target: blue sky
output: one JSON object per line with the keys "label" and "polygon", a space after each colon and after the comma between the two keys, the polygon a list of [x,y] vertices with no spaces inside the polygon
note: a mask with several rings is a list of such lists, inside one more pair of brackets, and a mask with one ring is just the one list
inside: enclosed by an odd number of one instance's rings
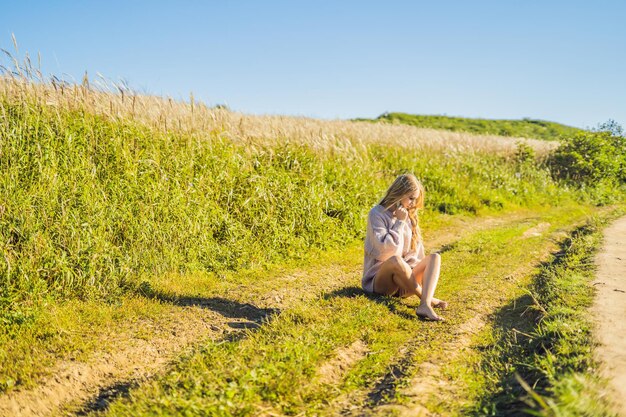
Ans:
{"label": "blue sky", "polygon": [[626,2],[622,1],[350,1],[131,1],[26,1],[2,3],[0,18],[0,46],[14,53],[11,34],[17,38],[20,56],[41,54],[43,72],[79,81],[86,70],[92,78],[99,72],[113,81],[126,80],[134,90],[188,100],[189,92],[209,105],[222,104],[246,113],[299,115],[323,118],[375,117],[386,111],[492,118],[539,118],[581,127],[592,127],[611,118],[626,127]]}

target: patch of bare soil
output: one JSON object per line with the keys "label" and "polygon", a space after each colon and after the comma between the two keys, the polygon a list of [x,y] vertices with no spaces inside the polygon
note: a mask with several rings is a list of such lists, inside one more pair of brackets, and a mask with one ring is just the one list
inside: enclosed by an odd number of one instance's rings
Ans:
{"label": "patch of bare soil", "polygon": [[366,344],[359,339],[351,344],[350,346],[340,348],[335,353],[332,359],[322,365],[318,370],[318,382],[333,385],[338,384],[353,365],[355,364],[365,357],[369,350]]}
{"label": "patch of bare soil", "polygon": [[599,343],[595,352],[596,358],[601,364],[601,374],[609,380],[613,399],[616,409],[622,416],[626,416],[626,287],[626,217],[622,217],[605,230],[603,247],[596,257],[597,273],[594,283],[597,292],[592,311],[595,323],[595,335]]}
{"label": "patch of bare soil", "polygon": [[546,231],[549,229],[551,223],[543,222],[525,231],[522,236],[525,238],[540,236]]}

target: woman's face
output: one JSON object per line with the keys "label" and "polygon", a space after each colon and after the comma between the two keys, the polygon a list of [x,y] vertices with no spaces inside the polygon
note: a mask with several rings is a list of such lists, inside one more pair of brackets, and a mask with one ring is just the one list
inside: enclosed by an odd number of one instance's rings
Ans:
{"label": "woman's face", "polygon": [[406,209],[412,209],[415,207],[417,200],[419,197],[419,191],[414,191],[406,196],[401,200],[400,201],[401,205]]}

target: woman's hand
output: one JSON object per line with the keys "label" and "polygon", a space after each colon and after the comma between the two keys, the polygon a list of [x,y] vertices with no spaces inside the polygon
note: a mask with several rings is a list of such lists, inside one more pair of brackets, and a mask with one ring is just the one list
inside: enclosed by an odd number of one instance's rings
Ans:
{"label": "woman's hand", "polygon": [[399,206],[393,213],[394,216],[398,219],[403,221],[407,219],[408,215],[408,211],[402,206]]}

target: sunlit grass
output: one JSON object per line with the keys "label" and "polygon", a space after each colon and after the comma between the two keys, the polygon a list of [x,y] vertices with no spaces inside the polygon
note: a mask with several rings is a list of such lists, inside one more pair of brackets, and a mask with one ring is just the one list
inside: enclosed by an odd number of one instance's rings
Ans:
{"label": "sunlit grass", "polygon": [[[527,239],[522,235],[533,223],[547,219],[554,221],[553,230],[583,219],[589,209],[576,211],[562,209],[542,213],[534,220],[521,224],[516,222],[489,230],[475,232],[465,237],[444,254],[444,268],[439,295],[451,302],[452,308],[445,313],[449,321],[439,326],[415,321],[413,310],[417,300],[377,299],[346,290],[358,283],[358,275],[351,282],[343,282],[344,291],[330,291],[287,308],[269,322],[243,339],[226,343],[208,343],[176,365],[171,373],[131,392],[129,399],[114,403],[106,415],[173,415],[189,412],[211,415],[256,415],[262,410],[283,414],[338,415],[345,404],[341,397],[350,398],[349,402],[363,408],[376,407],[378,401],[394,401],[394,397],[378,399],[379,394],[374,388],[405,355],[410,355],[409,367],[416,369],[421,362],[430,360],[443,352],[443,344],[455,338],[453,330],[479,312],[486,313],[495,306],[505,303],[516,294],[518,282],[504,279],[510,272],[523,265],[522,259],[538,262],[554,246],[549,240]],[[368,348],[368,353],[357,362],[336,385],[318,383],[316,370],[333,356],[338,348],[352,344],[356,340],[361,340]],[[447,403],[444,409],[448,410],[459,405]],[[498,291],[485,291],[485,288],[498,288]],[[530,273],[524,269],[522,275]]]}
{"label": "sunlit grass", "polygon": [[[267,305],[267,297],[278,297],[282,312],[238,340],[209,341],[180,360],[172,371],[134,392],[133,400],[116,402],[110,413],[131,415],[203,411],[218,415],[267,413],[336,412],[344,395],[354,396],[366,408],[374,405],[367,391],[384,376],[406,343],[422,343],[437,351],[449,335],[441,337],[436,328],[415,322],[411,303],[366,297],[358,287],[366,215],[398,173],[413,171],[426,186],[426,209],[421,215],[425,237],[436,239],[438,230],[451,226],[459,216],[469,223],[480,216],[528,211],[528,224],[539,218],[566,229],[592,210],[594,191],[573,189],[553,181],[548,171],[533,158],[521,158],[524,148],[509,138],[473,135],[389,125],[276,116],[250,116],[196,102],[140,95],[124,86],[103,82],[98,86],[85,79],[81,86],[44,78],[29,63],[16,63],[16,70],[3,73],[0,85],[0,331],[1,390],[32,386],[61,360],[87,360],[95,351],[115,349],[116,338],[106,338],[108,332],[136,335],[149,340],[156,333],[142,327],[141,317],[158,327],[178,318],[181,299],[218,297],[235,304]],[[470,236],[458,236],[459,243],[445,248],[445,268],[439,293],[454,303],[444,330],[468,320],[477,308],[489,309],[514,296],[516,288],[501,278],[513,270],[523,269],[547,250],[550,242],[519,238],[527,224],[508,223],[489,231],[472,230]],[[370,350],[337,384],[315,384],[317,369],[338,350],[360,339]],[[522,141],[535,150],[540,161],[555,145],[537,141]],[[425,351],[410,351],[417,363],[426,359]],[[485,286],[495,289],[483,300]],[[472,398],[480,396],[480,380]]]}
{"label": "sunlit grass", "polygon": [[[18,299],[49,295],[112,298],[135,286],[142,275],[176,271],[239,269],[295,258],[310,250],[337,248],[364,235],[366,213],[394,177],[405,170],[416,172],[426,185],[428,211],[450,214],[509,209],[521,206],[554,203],[568,198],[568,192],[559,188],[544,170],[488,153],[424,152],[374,143],[347,152],[326,152],[314,147],[283,143],[250,147],[217,134],[207,139],[186,133],[160,132],[130,121],[115,121],[80,110],[65,111],[27,101],[19,103],[6,96],[0,102],[2,112],[0,153],[2,212],[3,260],[0,266],[7,301],[19,293]],[[15,306],[11,300],[2,304]]]}
{"label": "sunlit grass", "polygon": [[619,208],[603,213],[598,217],[593,217],[574,231],[571,236],[560,242],[560,247],[522,282],[511,302],[496,311],[490,324],[473,339],[472,349],[464,357],[449,365],[451,377],[457,384],[466,386],[466,396],[475,396],[475,402],[466,404],[463,414],[470,415],[519,416],[528,414],[546,416],[614,416],[604,388],[605,384],[596,371],[597,365],[592,355],[594,341],[589,313],[594,291],[592,286],[593,256],[601,240],[601,227],[610,219],[624,213],[624,208]]}

